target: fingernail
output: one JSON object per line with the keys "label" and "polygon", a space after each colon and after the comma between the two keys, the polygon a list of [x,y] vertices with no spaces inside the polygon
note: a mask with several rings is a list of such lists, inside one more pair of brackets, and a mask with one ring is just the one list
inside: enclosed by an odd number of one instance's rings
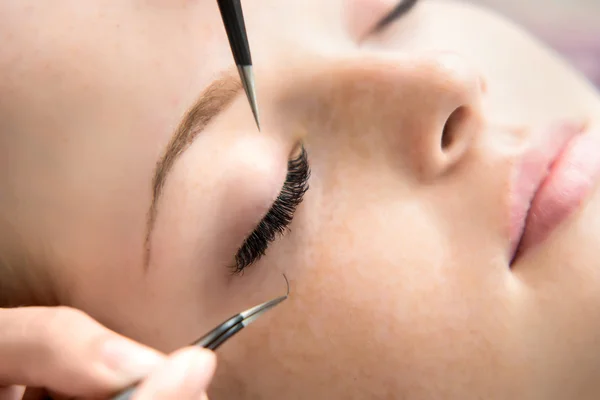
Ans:
{"label": "fingernail", "polygon": [[128,384],[139,380],[145,377],[165,359],[157,352],[126,339],[110,339],[103,344],[103,356],[105,365],[116,374],[120,384]]}

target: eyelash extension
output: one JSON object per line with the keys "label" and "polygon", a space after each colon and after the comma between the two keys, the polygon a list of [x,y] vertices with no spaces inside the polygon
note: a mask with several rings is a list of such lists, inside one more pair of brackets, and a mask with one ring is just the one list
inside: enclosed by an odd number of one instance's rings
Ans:
{"label": "eyelash extension", "polygon": [[397,6],[377,24],[373,30],[373,34],[379,32],[385,28],[391,23],[395,21],[410,11],[418,2],[418,0],[401,0]]}
{"label": "eyelash extension", "polygon": [[308,182],[310,175],[310,170],[306,151],[303,146],[298,157],[292,160],[288,161],[288,170],[285,182],[280,193],[268,212],[255,229],[245,241],[236,254],[235,259],[234,274],[241,274],[245,268],[256,262],[265,254],[269,244],[275,240],[277,236],[285,233],[293,218],[295,212],[298,206],[302,201],[305,194],[309,187]]}

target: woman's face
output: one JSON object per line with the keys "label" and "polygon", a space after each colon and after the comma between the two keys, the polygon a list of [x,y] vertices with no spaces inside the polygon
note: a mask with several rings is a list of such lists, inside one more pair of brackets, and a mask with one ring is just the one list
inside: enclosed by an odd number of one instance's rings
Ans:
{"label": "woman's face", "polygon": [[[219,350],[219,367],[211,398],[361,398],[462,399],[469,398],[596,399],[600,394],[598,341],[600,337],[600,195],[592,196],[547,236],[538,232],[556,207],[537,206],[541,220],[521,241],[539,244],[525,247],[511,263],[535,184],[515,178],[532,169],[527,160],[545,157],[527,148],[550,149],[571,133],[560,120],[586,121],[589,134],[600,125],[600,99],[593,89],[561,61],[519,29],[483,10],[445,1],[425,1],[375,34],[372,28],[398,4],[393,0],[250,0],[243,3],[253,58],[262,128],[259,133],[244,94],[240,89],[216,2],[211,0],[8,1],[0,4],[0,188],[1,247],[10,258],[23,261],[10,275],[30,296],[82,308],[107,326],[165,351],[185,345],[233,313],[283,293],[285,272],[291,284],[291,297]],[[269,245],[266,255],[239,274],[231,274],[237,251],[270,208],[285,182],[289,160],[297,159],[304,145],[310,168],[309,189],[297,209],[289,231]]]}

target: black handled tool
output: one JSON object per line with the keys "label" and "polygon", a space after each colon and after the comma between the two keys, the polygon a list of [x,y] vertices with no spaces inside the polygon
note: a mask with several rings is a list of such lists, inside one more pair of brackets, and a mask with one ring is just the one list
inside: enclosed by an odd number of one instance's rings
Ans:
{"label": "black handled tool", "polygon": [[260,131],[260,124],[257,103],[254,77],[251,57],[243,14],[240,0],[217,0],[220,11],[233,55],[237,67],[258,128]]}
{"label": "black handled tool", "polygon": [[[194,342],[192,345],[214,350],[221,346],[226,341],[231,338],[244,328],[253,322],[259,317],[279,304],[288,298],[290,289],[289,282],[286,276],[284,275],[287,287],[287,291],[285,295],[273,299],[246,310],[233,316],[217,326],[202,337]],[[111,400],[129,400],[137,388],[138,383],[136,383],[114,396]]]}

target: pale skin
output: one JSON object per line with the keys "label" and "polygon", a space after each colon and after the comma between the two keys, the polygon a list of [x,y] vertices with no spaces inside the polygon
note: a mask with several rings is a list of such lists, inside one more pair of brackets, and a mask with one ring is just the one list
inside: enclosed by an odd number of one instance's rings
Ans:
{"label": "pale skin", "polygon": [[[151,240],[150,265],[144,266],[144,240],[154,167],[178,123],[197,96],[233,62],[215,1],[89,1],[63,0],[50,3],[16,0],[0,4],[0,93],[0,249],[46,279],[31,284],[38,297],[81,310],[110,329],[165,353],[181,348],[231,314],[284,292],[283,272],[291,282],[291,297],[219,350],[217,371],[207,395],[214,399],[404,398],[409,399],[597,399],[600,395],[598,336],[600,332],[600,271],[596,255],[600,244],[600,196],[595,191],[586,204],[534,251],[509,268],[507,189],[514,161],[535,131],[560,118],[585,119],[593,132],[600,126],[600,96],[570,67],[525,32],[487,11],[447,1],[425,1],[378,35],[368,32],[396,3],[390,0],[252,0],[243,2],[255,66],[262,130],[258,133],[245,97],[240,96],[214,119],[175,164],[164,187]],[[270,206],[285,179],[286,163],[300,143],[306,147],[312,172],[310,188],[295,215],[290,232],[271,244],[265,257],[237,277],[227,268],[237,249]],[[97,394],[125,383],[113,382],[95,388]],[[444,125],[452,139],[442,147]],[[450,118],[458,108],[467,111],[460,119]]]}

